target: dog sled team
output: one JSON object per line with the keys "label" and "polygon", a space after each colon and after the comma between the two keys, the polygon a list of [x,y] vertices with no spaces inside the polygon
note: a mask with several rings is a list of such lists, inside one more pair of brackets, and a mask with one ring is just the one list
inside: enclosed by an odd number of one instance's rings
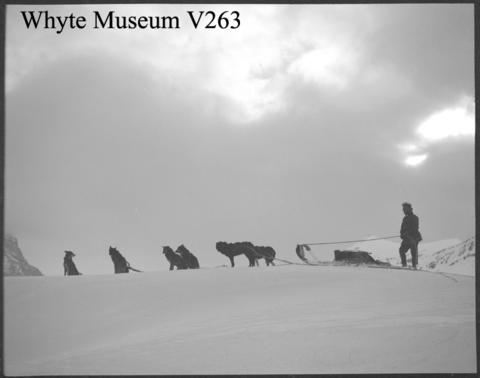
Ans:
{"label": "dog sled team", "polygon": [[[219,242],[215,244],[218,251],[229,258],[232,267],[234,267],[234,257],[242,254],[246,256],[249,262],[249,267],[258,266],[258,260],[265,259],[266,265],[275,265],[273,261],[276,253],[272,247],[256,246],[249,242],[241,242],[233,243]],[[169,264],[169,270],[196,269],[200,268],[199,259],[182,244],[174,251],[170,246],[163,246],[163,253]],[[128,273],[131,271],[141,272],[140,270],[133,268],[123,255],[119,251],[116,247],[109,246],[109,254],[113,263],[115,274],[120,273]],[[64,276],[81,275],[72,259],[76,255],[71,251],[65,251],[64,262]]]}
{"label": "dog sled team", "polygon": [[[401,258],[402,267],[407,267],[406,253],[409,249],[412,257],[412,268],[416,270],[418,262],[418,244],[422,239],[419,229],[419,221],[417,216],[413,212],[412,205],[406,202],[402,204],[404,214],[400,230],[400,237],[402,241],[399,249],[399,253]],[[276,253],[272,247],[266,246],[256,246],[250,242],[243,242],[229,243],[222,241],[216,243],[217,251],[229,258],[232,269],[235,265],[234,260],[234,256],[244,255],[247,257],[250,267],[258,266],[258,260],[264,259],[267,266],[274,265]],[[192,253],[182,244],[174,251],[170,246],[163,246],[163,253],[169,264],[169,270],[194,269],[200,268],[199,262],[196,256]],[[109,254],[113,263],[115,273],[128,273],[130,270],[140,272],[138,269],[133,268],[121,253],[116,248],[109,246]],[[71,251],[65,251],[64,264],[64,276],[81,275],[72,259],[76,255]],[[304,250],[310,250],[308,246],[299,244],[296,248],[297,256],[305,262],[308,262],[305,256]],[[351,259],[351,251],[342,251],[336,250],[334,255],[340,259]],[[354,259],[360,256],[356,253]]]}

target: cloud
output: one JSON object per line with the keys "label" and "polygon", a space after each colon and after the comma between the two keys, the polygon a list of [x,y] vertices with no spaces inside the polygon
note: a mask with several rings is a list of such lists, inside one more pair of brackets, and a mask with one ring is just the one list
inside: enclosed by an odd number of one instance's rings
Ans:
{"label": "cloud", "polygon": [[311,81],[320,86],[324,86],[330,89],[338,90],[342,90],[346,88],[349,82],[349,77],[355,69],[355,60],[348,49],[342,49],[336,46],[326,46],[328,47],[314,49],[302,55],[291,64],[287,72],[296,75],[307,81]]}
{"label": "cloud", "polygon": [[[453,104],[435,111],[420,121],[415,131],[414,141],[398,145],[405,155],[404,162],[407,166],[417,166],[424,162],[431,153],[431,149],[432,145],[439,144],[452,143],[457,141],[472,140],[475,134],[475,106],[473,98],[467,96],[462,98]],[[415,151],[416,155],[410,155]]]}
{"label": "cloud", "polygon": [[453,138],[465,136],[474,136],[475,132],[474,107],[473,99],[467,99],[465,103],[459,106],[451,107],[437,111],[431,115],[420,124],[416,132],[427,142],[437,142]]}
{"label": "cloud", "polygon": [[366,40],[370,65],[378,65],[391,64],[403,74],[406,74],[415,85],[415,89],[426,95],[430,95],[432,101],[449,102],[461,92],[473,93],[474,83],[472,79],[474,72],[474,35],[473,21],[474,17],[473,4],[398,4],[394,6],[384,4],[371,7],[376,25],[375,29],[371,34],[371,38]]}
{"label": "cloud", "polygon": [[427,155],[426,154],[422,154],[420,155],[414,155],[408,156],[405,160],[405,164],[409,166],[417,166],[421,164],[427,159]]}
{"label": "cloud", "polygon": [[[23,6],[9,5],[7,9],[7,40],[6,87],[9,92],[37,67],[80,54],[116,53],[124,59],[145,65],[153,77],[168,75],[178,88],[211,93],[211,111],[221,113],[230,121],[241,125],[258,124],[263,117],[283,112],[289,107],[292,87],[309,86],[318,90],[317,94],[328,93],[337,97],[337,101],[346,104],[345,111],[367,111],[380,106],[400,106],[405,98],[428,96],[425,90],[439,92],[431,85],[441,86],[447,94],[451,85],[458,85],[458,75],[466,84],[473,73],[473,33],[468,28],[469,6],[435,5],[258,5],[235,5],[241,15],[242,25],[239,29],[216,32],[188,27],[187,10],[206,10],[202,5],[143,5],[43,6],[37,9],[48,9],[52,15],[62,15],[67,11],[90,18],[93,10],[103,12],[113,10],[119,15],[180,15],[182,28],[178,30],[100,30],[64,31],[60,36],[49,30],[26,30],[19,13]],[[212,5],[208,8],[218,12],[227,8],[223,5]],[[453,59],[471,54],[472,59]],[[454,22],[462,23],[459,31]],[[436,62],[426,67],[423,62]],[[443,32],[440,38],[434,33]],[[445,35],[443,28],[451,31]]]}
{"label": "cloud", "polygon": [[404,151],[408,153],[414,152],[419,150],[419,146],[412,143],[407,143],[409,144],[400,145],[399,148],[400,148]]}
{"label": "cloud", "polygon": [[[181,30],[152,31],[148,30],[110,30],[102,31],[85,29],[80,32],[65,31],[59,36],[52,31],[38,30],[26,30],[19,15],[22,6],[8,6],[8,29],[12,30],[7,41],[7,67],[6,84],[8,92],[36,67],[79,54],[104,52],[112,54],[123,54],[124,58],[145,64],[162,74],[168,74],[179,86],[203,89],[223,99],[215,110],[225,109],[224,115],[230,120],[242,124],[258,121],[264,116],[281,110],[285,106],[286,94],[291,83],[303,80],[326,90],[338,90],[346,88],[356,70],[356,59],[361,50],[351,48],[363,34],[352,30],[345,25],[359,24],[358,17],[366,18],[370,12],[365,8],[357,12],[347,7],[328,6],[313,8],[305,6],[236,5],[242,17],[242,27],[235,31],[229,30],[211,33],[207,30],[194,30],[184,22]],[[181,5],[174,6],[160,5],[116,6],[74,6],[67,9],[91,19],[91,10],[102,12],[113,10],[119,15],[143,14],[182,15],[188,10],[200,10],[205,6]],[[46,7],[52,15],[61,15],[65,7]],[[210,9],[220,11],[226,8],[222,5],[211,5]],[[292,31],[288,24],[296,24]]]}

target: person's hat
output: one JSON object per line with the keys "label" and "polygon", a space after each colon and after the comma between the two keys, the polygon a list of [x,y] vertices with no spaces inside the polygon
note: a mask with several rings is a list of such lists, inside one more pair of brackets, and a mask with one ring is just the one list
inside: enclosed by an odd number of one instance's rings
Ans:
{"label": "person's hat", "polygon": [[406,202],[405,201],[402,205],[402,207],[406,207],[411,209],[412,207],[412,205],[410,203]]}

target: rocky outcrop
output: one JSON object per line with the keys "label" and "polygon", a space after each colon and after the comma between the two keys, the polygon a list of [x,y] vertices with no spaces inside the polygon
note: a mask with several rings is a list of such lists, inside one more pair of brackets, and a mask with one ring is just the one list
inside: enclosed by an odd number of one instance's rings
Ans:
{"label": "rocky outcrop", "polygon": [[4,276],[41,276],[42,274],[39,269],[29,264],[23,255],[22,251],[19,247],[17,239],[11,235],[5,233],[4,238]]}

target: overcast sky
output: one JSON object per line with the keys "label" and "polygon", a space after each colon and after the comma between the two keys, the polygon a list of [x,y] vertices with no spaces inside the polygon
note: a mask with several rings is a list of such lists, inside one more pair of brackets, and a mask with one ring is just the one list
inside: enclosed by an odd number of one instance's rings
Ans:
{"label": "overcast sky", "polygon": [[[63,250],[74,250],[78,269],[85,274],[114,272],[107,248],[115,245],[134,267],[148,271],[168,269],[161,246],[185,244],[199,259],[202,266],[215,266],[228,263],[228,259],[214,250],[216,241],[247,241],[275,247],[279,257],[295,260],[294,249],[297,243],[356,239],[372,236],[398,235],[402,216],[401,202],[410,201],[419,219],[425,242],[450,238],[463,239],[474,235],[474,4],[378,5],[192,5],[54,6],[7,6],[6,43],[6,137],[5,216],[6,230],[17,236],[27,260],[46,274],[62,274]],[[91,22],[93,9],[103,12],[115,10],[118,15],[179,15],[182,28],[174,30],[65,30],[60,35],[51,30],[26,29],[20,10],[49,10],[51,15],[85,15]],[[239,10],[241,25],[237,30],[195,30],[189,23],[186,10]],[[247,265],[247,259],[238,256],[238,265]]]}

